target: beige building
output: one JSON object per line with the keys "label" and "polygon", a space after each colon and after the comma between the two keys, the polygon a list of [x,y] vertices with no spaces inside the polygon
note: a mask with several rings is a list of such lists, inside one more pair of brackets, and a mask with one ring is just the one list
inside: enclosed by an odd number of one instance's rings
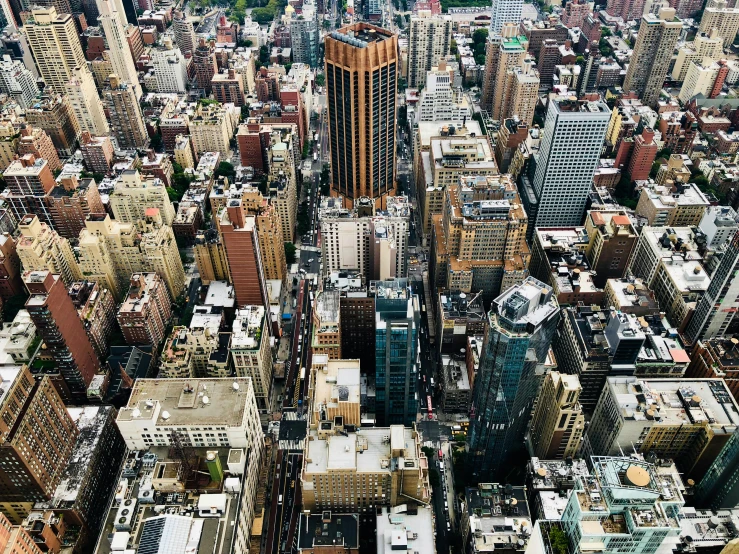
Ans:
{"label": "beige building", "polygon": [[440,59],[448,55],[452,38],[452,21],[449,15],[433,15],[430,10],[419,10],[417,14],[411,16],[409,27],[408,58],[408,86],[412,88],[421,88],[425,85],[427,72],[437,65]]}
{"label": "beige building", "polygon": [[329,359],[325,354],[313,354],[313,364],[311,369],[309,397],[311,401],[311,427],[316,428],[321,421],[334,421],[337,416],[343,418],[344,425],[351,425],[360,426],[361,422],[360,388],[361,384],[359,360]]}
{"label": "beige building", "polygon": [[19,143],[18,130],[9,119],[0,120],[0,171],[3,171],[11,164],[15,157]]}
{"label": "beige building", "polygon": [[20,234],[16,247],[17,253],[24,271],[40,271],[47,270],[54,274],[60,275],[65,284],[69,286],[75,281],[81,280],[82,276],[73,252],[68,240],[60,236],[46,224],[41,222],[36,215],[26,215],[20,221],[18,227]]}
{"label": "beige building", "polygon": [[174,327],[161,353],[159,377],[174,378],[224,378],[230,375],[228,360],[228,353],[229,333],[219,333],[222,320],[222,314],[195,313],[189,327],[180,326]]}
{"label": "beige building", "polygon": [[199,155],[205,152],[220,152],[222,156],[228,156],[230,151],[230,140],[238,123],[240,111],[231,104],[209,103],[205,104],[201,103],[197,108],[194,116],[190,119],[189,126],[190,136],[195,153]]}
{"label": "beige building", "polygon": [[709,98],[717,77],[721,69],[721,65],[711,58],[706,57],[701,60],[694,60],[690,62],[683,84],[678,95],[678,97],[683,104],[687,103],[690,99],[699,94]]}
{"label": "beige building", "polygon": [[459,135],[443,136],[431,138],[429,152],[421,152],[419,161],[420,169],[417,173],[417,187],[424,235],[428,238],[432,224],[432,216],[442,214],[446,193],[446,188],[459,182],[460,177],[469,176],[495,176],[499,173],[490,144],[485,136]]}
{"label": "beige building", "polygon": [[723,47],[730,48],[739,29],[739,8],[729,8],[727,0],[714,0],[708,4],[703,13],[699,27],[700,33],[708,33],[715,29],[717,30],[717,36],[723,38]]}
{"label": "beige building", "polygon": [[190,137],[186,135],[177,135],[175,140],[174,153],[174,161],[184,169],[188,169],[189,168],[194,169],[195,165]]}
{"label": "beige building", "polygon": [[140,220],[145,219],[147,210],[151,208],[157,208],[164,224],[171,226],[175,216],[175,211],[168,196],[165,185],[161,180],[151,178],[142,179],[137,169],[123,171],[115,185],[113,191],[109,196],[109,203],[115,219],[123,223],[135,223]]}
{"label": "beige building", "polygon": [[421,438],[416,430],[399,425],[362,429],[361,433],[345,431],[343,420],[336,418],[330,421],[321,422],[316,429],[311,429],[306,439],[301,478],[303,505],[305,510],[345,510],[375,513],[377,506],[395,506],[415,499],[423,503],[430,503],[430,488],[428,478],[428,461],[421,449]]}
{"label": "beige building", "polygon": [[672,74],[673,80],[680,82],[684,81],[691,62],[699,62],[705,58],[713,60],[717,60],[721,58],[723,54],[723,40],[718,33],[718,29],[712,28],[706,33],[701,33],[696,36],[692,43],[689,43],[679,49],[673,69]]}
{"label": "beige building", "polygon": [[80,127],[81,132],[87,132],[94,136],[107,136],[110,130],[103,106],[97,91],[93,77],[86,65],[72,68],[72,76],[65,87],[70,104]]}
{"label": "beige building", "polygon": [[529,436],[532,450],[535,456],[546,460],[553,459],[563,460],[569,457],[574,457],[579,450],[585,421],[581,406],[578,401],[582,389],[576,375],[566,375],[552,370],[545,377],[532,418]]}
{"label": "beige building", "polygon": [[506,72],[503,91],[503,98],[498,116],[500,121],[517,116],[519,120],[531,125],[533,121],[536,107],[539,97],[540,78],[537,70],[532,67],[534,60],[528,59],[523,61],[521,66],[510,69]]}
{"label": "beige building", "polygon": [[694,183],[684,183],[660,185],[656,184],[649,184],[642,189],[636,209],[636,215],[645,218],[649,226],[656,227],[668,226],[689,227],[697,227],[701,221],[710,204],[706,197]]}
{"label": "beige building", "polygon": [[296,161],[300,158],[297,125],[275,127],[274,125],[270,137],[270,145],[267,152],[269,171],[269,190],[272,202],[279,216],[282,229],[282,236],[285,241],[292,241],[294,236],[297,214],[297,186]]}
{"label": "beige building", "polygon": [[247,186],[240,189],[240,197],[248,213],[255,215],[262,267],[265,280],[278,280],[285,284],[287,277],[287,269],[285,253],[282,220],[276,206],[279,202],[274,198],[268,200],[264,198],[258,188]]}
{"label": "beige building", "polygon": [[502,117],[505,94],[504,94],[506,78],[508,71],[522,66],[527,55],[528,41],[525,36],[519,34],[519,23],[504,23],[500,33],[488,37],[486,48],[485,68],[481,101],[481,108],[487,110],[492,118],[502,121]]}
{"label": "beige building", "polygon": [[197,234],[195,239],[194,252],[195,261],[197,265],[202,284],[206,285],[213,281],[230,281],[230,276],[227,258],[223,243],[220,236],[216,230],[207,230]]}
{"label": "beige building", "polygon": [[139,220],[136,225],[111,219],[108,215],[92,214],[86,219],[86,228],[79,235],[79,262],[81,271],[88,280],[93,280],[110,289],[118,301],[125,293],[132,273],[149,272],[156,272],[165,283],[170,295],[174,299],[178,298],[184,289],[185,277],[181,259],[171,227],[163,224],[156,208],[150,208],[151,212],[144,220]]}
{"label": "beige building", "polygon": [[73,76],[73,70],[78,67],[87,67],[83,50],[79,39],[74,17],[69,13],[58,14],[54,6],[43,8],[37,7],[32,10],[23,28],[41,76],[48,87],[58,94],[66,94],[66,85]]}
{"label": "beige building", "polygon": [[317,293],[312,314],[313,321],[311,341],[311,347],[314,355],[319,354],[326,355],[331,361],[342,358],[341,349],[340,293],[336,290],[325,290]]}
{"label": "beige building", "polygon": [[633,91],[637,93],[645,105],[654,106],[657,101],[664,82],[675,47],[683,27],[682,21],[676,17],[674,8],[662,8],[657,15],[650,13],[643,16],[632,55],[625,78],[623,86],[624,91]]}
{"label": "beige building", "polygon": [[273,362],[270,339],[268,315],[263,306],[246,306],[237,310],[232,330],[230,352],[236,377],[250,377],[253,384],[258,409],[263,413],[267,413],[272,407]]}
{"label": "beige building", "polygon": [[127,149],[144,148],[149,144],[149,139],[140,105],[137,99],[135,88],[128,83],[119,79],[115,74],[110,74],[109,79],[109,86],[103,90],[103,97],[110,116],[110,122],[112,135],[116,140],[120,149]]}

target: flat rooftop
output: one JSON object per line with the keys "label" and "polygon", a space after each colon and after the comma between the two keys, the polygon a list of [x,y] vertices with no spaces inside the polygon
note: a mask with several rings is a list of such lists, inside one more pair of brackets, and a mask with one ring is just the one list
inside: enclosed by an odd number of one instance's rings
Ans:
{"label": "flat rooftop", "polygon": [[435,546],[434,517],[431,507],[419,506],[412,511],[414,512],[389,513],[387,508],[383,506],[381,514],[377,515],[376,522],[377,554],[392,554],[398,551],[404,551],[424,553],[431,553],[436,552]]}
{"label": "flat rooftop", "polygon": [[380,42],[392,38],[393,34],[391,31],[378,27],[361,23],[344,27],[335,31],[330,34],[331,38],[338,40],[359,48],[367,47],[369,43],[376,42]]}
{"label": "flat rooftop", "polygon": [[359,549],[359,514],[336,514],[327,511],[321,514],[300,514],[298,548],[311,550],[316,547],[337,547],[342,546],[348,549]]}
{"label": "flat rooftop", "polygon": [[155,418],[155,425],[180,426],[187,426],[196,421],[201,425],[223,425],[237,427],[242,424],[247,398],[252,385],[249,377],[234,378],[197,379],[140,379],[135,382],[127,406],[121,409],[118,416],[118,421],[129,421]]}

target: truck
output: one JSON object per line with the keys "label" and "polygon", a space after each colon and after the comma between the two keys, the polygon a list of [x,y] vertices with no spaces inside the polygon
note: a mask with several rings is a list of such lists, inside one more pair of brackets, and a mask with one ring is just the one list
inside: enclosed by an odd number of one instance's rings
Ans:
{"label": "truck", "polygon": [[313,154],[313,158],[314,162],[317,161],[318,155],[317,151],[316,153]]}
{"label": "truck", "polygon": [[315,131],[313,140],[316,142],[318,141],[318,133],[316,132]]}

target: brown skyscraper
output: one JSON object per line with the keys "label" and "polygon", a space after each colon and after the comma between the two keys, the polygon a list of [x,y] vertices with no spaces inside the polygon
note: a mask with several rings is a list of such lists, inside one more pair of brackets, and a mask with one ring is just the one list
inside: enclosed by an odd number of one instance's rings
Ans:
{"label": "brown skyscraper", "polygon": [[16,524],[31,507],[33,502],[48,500],[54,493],[72,452],[78,432],[50,378],[36,380],[25,365],[14,374],[7,373],[2,376],[3,395],[0,399],[0,459],[4,463],[0,472],[0,509]]}
{"label": "brown skyscraper", "polygon": [[396,98],[398,74],[398,47],[397,36],[387,30],[363,23],[356,23],[330,33],[325,40],[328,123],[331,160],[332,194],[346,197],[350,204],[363,195],[377,200],[395,191],[395,154]]}
{"label": "brown skyscraper", "polygon": [[24,282],[31,295],[25,306],[46,346],[47,351],[55,363],[54,371],[61,373],[61,378],[55,381],[63,398],[68,398],[78,402],[87,402],[86,390],[93,377],[100,369],[100,363],[75,307],[67,292],[66,286],[59,276],[46,271],[27,271],[24,275]]}

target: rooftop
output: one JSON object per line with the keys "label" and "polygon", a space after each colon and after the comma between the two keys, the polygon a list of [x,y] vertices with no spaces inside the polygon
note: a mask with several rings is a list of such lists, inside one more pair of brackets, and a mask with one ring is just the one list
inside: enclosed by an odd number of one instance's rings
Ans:
{"label": "rooftop", "polygon": [[346,548],[359,549],[359,516],[355,514],[334,514],[328,511],[321,514],[300,514],[298,549],[311,549],[322,546],[331,547],[337,547],[342,546]]}
{"label": "rooftop", "polygon": [[237,310],[235,319],[233,323],[233,330],[231,344],[231,349],[257,349],[260,345],[261,334],[263,331],[263,322],[266,309],[262,306],[245,306],[244,308]]}
{"label": "rooftop", "polygon": [[359,360],[328,360],[325,355],[314,355],[313,359],[315,371],[314,396],[314,410],[318,410],[322,406],[334,406],[341,402],[353,403],[358,405],[360,401],[360,369]]}
{"label": "rooftop", "polygon": [[376,522],[377,554],[392,554],[398,551],[404,551],[424,553],[431,553],[436,551],[435,545],[434,518],[432,508],[424,506],[408,506],[404,512],[395,510],[388,512],[388,508],[383,507],[382,512],[377,514]]}
{"label": "rooftop", "polygon": [[370,43],[383,41],[393,37],[392,32],[379,27],[362,23],[356,24],[341,28],[331,33],[330,37],[334,39],[351,45],[357,48],[366,48]]}

